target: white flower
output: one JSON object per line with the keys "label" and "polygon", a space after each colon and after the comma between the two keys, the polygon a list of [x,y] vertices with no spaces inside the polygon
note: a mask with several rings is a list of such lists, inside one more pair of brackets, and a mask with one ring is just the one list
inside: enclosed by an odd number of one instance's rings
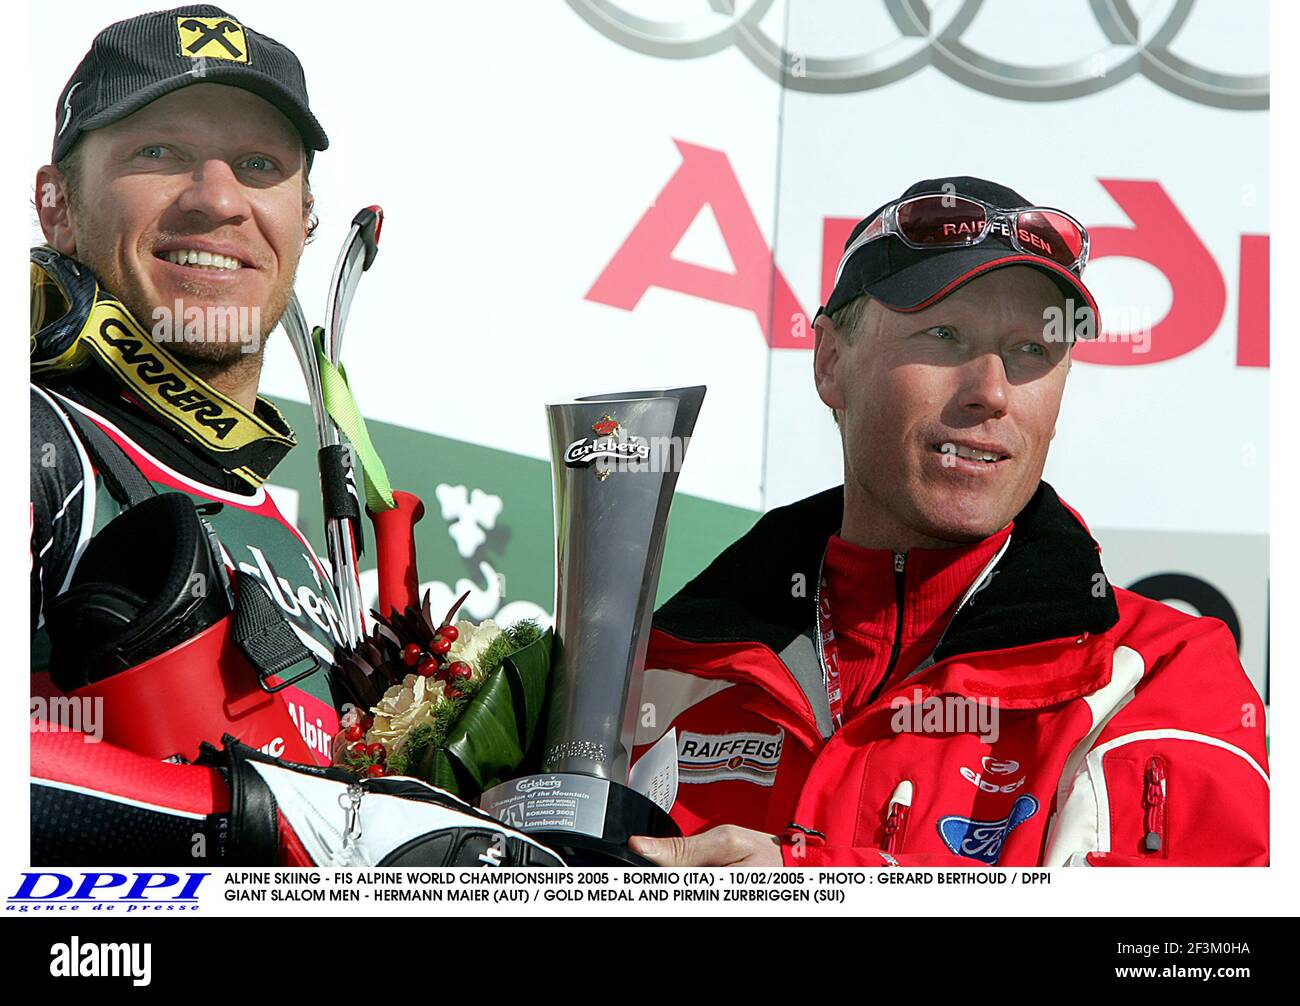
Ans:
{"label": "white flower", "polygon": [[392,754],[401,750],[411,730],[420,725],[433,723],[435,706],[443,699],[444,684],[431,678],[409,673],[400,685],[391,686],[373,709],[374,722],[367,736],[367,743],[383,742]]}
{"label": "white flower", "polygon": [[455,626],[458,631],[458,637],[448,653],[448,659],[452,661],[460,660],[469,663],[474,669],[476,676],[479,670],[479,662],[483,654],[502,631],[495,621],[489,618],[479,625],[466,621],[457,622]]}
{"label": "white flower", "polygon": [[[366,736],[366,743],[383,743],[392,754],[401,751],[413,729],[434,722],[436,708],[440,702],[448,701],[445,694],[446,684],[433,678],[410,673],[399,684],[391,686],[371,710],[375,720]],[[474,669],[473,683],[481,679],[479,664],[483,655],[502,631],[495,621],[489,619],[478,625],[466,620],[455,623],[458,634],[447,654],[447,662],[464,661]],[[361,718],[359,711],[354,721]]]}

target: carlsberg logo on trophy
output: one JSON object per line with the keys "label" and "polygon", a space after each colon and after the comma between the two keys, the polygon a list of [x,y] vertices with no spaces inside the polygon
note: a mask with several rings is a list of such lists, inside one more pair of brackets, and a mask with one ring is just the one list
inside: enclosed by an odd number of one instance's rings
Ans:
{"label": "carlsberg logo on trophy", "polygon": [[629,786],[629,772],[653,608],[662,561],[667,521],[678,474],[706,389],[694,387],[593,396],[547,406],[550,425],[556,536],[555,644],[549,713],[543,745],[543,773],[509,781],[484,792],[481,807],[553,847],[573,865],[645,862],[625,847],[631,834],[674,835],[679,833],[667,810]]}

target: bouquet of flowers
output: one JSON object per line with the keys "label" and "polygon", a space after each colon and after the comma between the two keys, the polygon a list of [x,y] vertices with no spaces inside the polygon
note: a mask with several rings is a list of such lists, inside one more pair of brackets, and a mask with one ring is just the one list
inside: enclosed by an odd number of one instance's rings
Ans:
{"label": "bouquet of flowers", "polygon": [[439,623],[432,619],[427,591],[421,605],[384,617],[373,611],[375,626],[357,645],[336,651],[332,674],[348,699],[334,743],[334,763],[359,776],[410,775],[469,799],[520,767],[532,744],[546,694],[552,633],[527,620],[504,628],[489,618],[480,624],[454,620],[465,594]]}

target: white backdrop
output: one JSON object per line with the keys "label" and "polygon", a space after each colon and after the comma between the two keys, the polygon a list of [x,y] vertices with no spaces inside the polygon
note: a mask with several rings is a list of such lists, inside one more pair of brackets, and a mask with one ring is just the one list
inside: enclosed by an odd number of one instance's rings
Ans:
{"label": "white backdrop", "polygon": [[[984,175],[1079,216],[1099,237],[1088,279],[1106,318],[1144,317],[1157,324],[1147,353],[1111,342],[1109,360],[1075,367],[1046,476],[1098,535],[1111,576],[1123,586],[1163,573],[1210,583],[1239,619],[1244,663],[1265,688],[1268,506],[1268,367],[1251,342],[1239,360],[1242,235],[1268,235],[1268,113],[1255,78],[1268,72],[1266,3],[1199,0],[1180,24],[1174,0],[1093,5],[1082,0],[738,3],[735,16],[715,12],[705,0],[514,2],[491,4],[230,4],[229,13],[292,47],[304,63],[313,106],[333,142],[313,170],[321,237],[305,256],[298,291],[317,319],[337,246],[354,211],[376,201],[387,210],[382,257],[354,304],[346,365],[359,399],[372,418],[537,459],[548,456],[542,401],[634,386],[705,383],[710,388],[679,491],[760,512],[840,481],[836,432],[809,379],[810,359],[783,311],[790,303],[811,314],[821,299],[826,220],[858,218],[921,177]],[[33,92],[43,104],[31,124],[31,173],[48,158],[54,110],[63,84],[99,27],[146,9],[138,3],[70,1],[33,9]],[[670,256],[687,267],[620,250],[634,233],[664,239],[691,198],[701,203]],[[302,380],[284,339],[269,349],[264,391],[302,401]],[[1148,55],[1093,12],[1096,5],[1114,10]],[[1208,336],[1188,351],[1149,363],[1199,334]],[[838,75],[818,76],[836,58]]]}

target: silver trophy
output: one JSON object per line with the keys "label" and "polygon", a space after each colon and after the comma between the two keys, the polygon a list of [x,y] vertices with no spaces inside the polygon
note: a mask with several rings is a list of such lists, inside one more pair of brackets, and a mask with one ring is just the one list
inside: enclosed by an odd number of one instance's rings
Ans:
{"label": "silver trophy", "polygon": [[628,786],[631,755],[638,716],[650,627],[663,556],[668,517],[677,477],[706,389],[700,386],[591,396],[547,406],[551,436],[556,542],[555,642],[548,718],[542,750],[542,773],[514,779],[485,791],[480,807],[559,851],[572,865],[646,863],[626,847],[631,834],[676,835],[680,833],[664,808]]}

